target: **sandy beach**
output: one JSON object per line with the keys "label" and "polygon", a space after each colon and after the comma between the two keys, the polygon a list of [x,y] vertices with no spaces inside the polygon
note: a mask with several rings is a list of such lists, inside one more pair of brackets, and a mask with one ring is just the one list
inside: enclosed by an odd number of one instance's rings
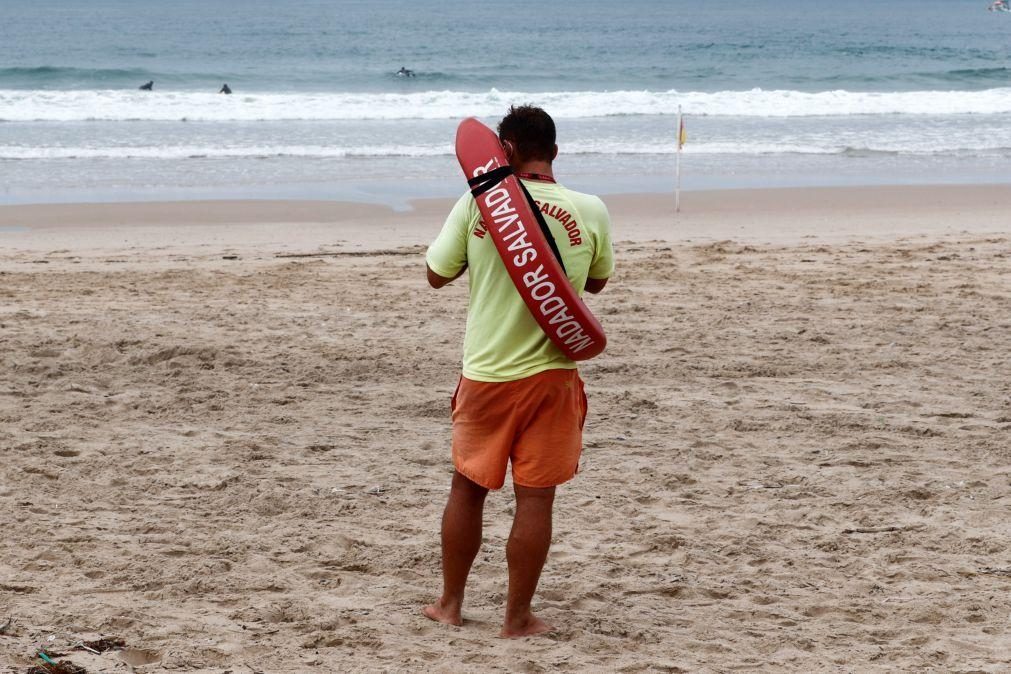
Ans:
{"label": "sandy beach", "polygon": [[[506,577],[504,548],[513,502],[509,487],[488,498],[485,545],[477,560],[461,629],[431,623],[418,612],[439,588],[438,525],[451,474],[449,398],[457,381],[467,299],[465,283],[434,292],[424,284],[424,246],[434,237],[448,208],[445,200],[418,201],[411,212],[336,202],[184,202],[0,207],[0,522],[0,672],[26,672],[39,645],[92,672],[549,671],[689,672],[746,670],[1008,672],[1011,649],[1011,187],[980,185],[690,192],[675,223],[670,195],[606,196],[614,222],[618,268],[608,289],[587,301],[610,335],[607,352],[582,367],[590,403],[580,475],[558,491],[554,542],[535,607],[557,630],[543,639],[498,640]],[[103,637],[122,639],[127,648],[98,654],[76,646]]]}

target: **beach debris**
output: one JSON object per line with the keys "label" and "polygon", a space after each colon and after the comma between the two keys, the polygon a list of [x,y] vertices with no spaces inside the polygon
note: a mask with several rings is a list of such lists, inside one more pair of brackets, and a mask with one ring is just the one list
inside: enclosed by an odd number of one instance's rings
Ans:
{"label": "beach debris", "polygon": [[869,527],[849,528],[842,531],[843,534],[852,534],[856,533],[869,534],[885,533],[920,530],[926,528],[925,525],[915,525],[911,526],[898,526],[876,527]]}
{"label": "beach debris", "polygon": [[70,384],[66,390],[69,392],[90,394],[95,393],[95,391],[84,386],[79,384]]}
{"label": "beach debris", "polygon": [[126,647],[126,640],[116,637],[104,637],[94,641],[80,642],[74,647],[99,654],[112,650],[122,649]]}
{"label": "beach debris", "polygon": [[380,485],[377,485],[367,490],[366,493],[369,495],[378,496],[383,494],[387,492],[387,489],[386,489]]}
{"label": "beach debris", "polygon": [[1011,567],[984,567],[978,570],[979,574],[1004,576],[1011,577]]}
{"label": "beach debris", "polygon": [[736,485],[752,489],[779,489],[785,487],[784,483],[776,482],[740,481],[738,481]]}
{"label": "beach debris", "polygon": [[275,254],[275,258],[302,258],[325,257],[336,257],[361,255],[365,254],[360,252],[352,253],[340,251],[336,252],[301,253],[281,253]]}
{"label": "beach debris", "polygon": [[231,254],[229,255],[223,255],[222,258],[224,260],[238,260],[240,256],[232,254]]}
{"label": "beach debris", "polygon": [[31,667],[26,674],[88,674],[86,669],[69,661],[58,662],[53,658],[62,657],[66,654],[60,654],[43,649],[39,649],[35,655],[42,660],[43,664]]}
{"label": "beach debris", "polygon": [[45,663],[42,665],[37,665],[32,667],[27,670],[26,674],[87,674],[87,670],[83,667],[75,664],[69,661],[62,661],[64,662]]}
{"label": "beach debris", "polygon": [[13,616],[9,616],[7,620],[0,626],[0,635],[12,635],[14,630],[14,621]]}
{"label": "beach debris", "polygon": [[301,253],[276,253],[275,258],[303,258],[326,257],[367,257],[390,256],[406,256],[419,254],[425,250],[425,246],[406,246],[401,248],[391,249],[328,251]]}
{"label": "beach debris", "polygon": [[347,489],[340,487],[315,487],[313,490],[313,494],[320,498],[333,497],[346,498],[354,495]]}

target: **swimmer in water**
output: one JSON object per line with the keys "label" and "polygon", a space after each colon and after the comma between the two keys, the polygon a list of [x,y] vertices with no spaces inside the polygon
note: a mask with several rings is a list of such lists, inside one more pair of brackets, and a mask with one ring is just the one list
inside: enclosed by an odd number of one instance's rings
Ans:
{"label": "swimmer in water", "polygon": [[152,91],[154,83],[152,79],[151,81],[148,82],[139,87],[140,90],[148,91]]}
{"label": "swimmer in water", "polygon": [[218,93],[221,94],[231,94],[232,92],[231,88],[229,87],[227,83],[224,83]]}

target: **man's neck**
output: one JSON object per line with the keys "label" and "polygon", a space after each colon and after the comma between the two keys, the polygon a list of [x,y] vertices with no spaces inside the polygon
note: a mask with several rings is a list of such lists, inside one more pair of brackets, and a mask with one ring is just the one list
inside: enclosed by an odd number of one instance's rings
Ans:
{"label": "man's neck", "polygon": [[518,174],[535,174],[554,179],[553,171],[551,162],[543,161],[528,161],[513,165],[514,172]]}

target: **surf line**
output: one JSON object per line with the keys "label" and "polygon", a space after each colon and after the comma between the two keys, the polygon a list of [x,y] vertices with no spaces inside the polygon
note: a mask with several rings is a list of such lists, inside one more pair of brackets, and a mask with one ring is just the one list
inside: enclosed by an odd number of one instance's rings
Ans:
{"label": "surf line", "polygon": [[[537,250],[527,238],[528,229],[520,214],[513,205],[509,191],[501,185],[484,193],[480,198],[492,216],[492,225],[501,236],[505,249],[500,248],[501,258],[506,265],[520,271],[523,284],[529,295],[537,304],[537,310],[546,317],[557,341],[566,345],[574,352],[578,353],[592,344],[593,340],[583,332],[581,325],[573,319],[571,308],[567,306],[565,300],[557,294],[557,288],[545,271],[543,264],[537,264],[536,268],[531,269],[538,257]],[[472,177],[477,177],[499,166],[497,159],[493,158],[486,164],[475,169]],[[515,254],[507,256],[506,251]]]}

